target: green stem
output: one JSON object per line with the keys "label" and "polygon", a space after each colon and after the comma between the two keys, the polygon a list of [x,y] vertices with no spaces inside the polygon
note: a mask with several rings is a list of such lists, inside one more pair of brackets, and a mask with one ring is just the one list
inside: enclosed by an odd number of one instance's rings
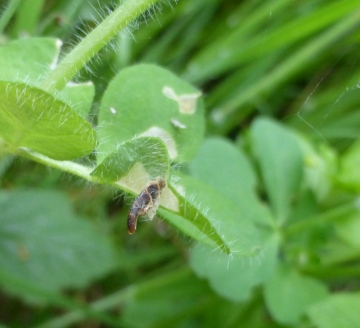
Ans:
{"label": "green stem", "polygon": [[36,285],[25,279],[21,279],[13,275],[6,273],[6,271],[0,271],[0,279],[8,284],[9,286],[13,286],[15,292],[18,294],[29,296],[40,301],[40,303],[52,305],[60,307],[65,309],[72,310],[76,309],[76,311],[81,312],[83,316],[89,318],[108,324],[108,327],[117,327],[117,321],[111,316],[95,310],[86,304],[82,304],[58,293]]}
{"label": "green stem", "polygon": [[[102,299],[92,303],[89,308],[96,313],[103,312],[122,305],[125,302],[133,298],[138,291],[145,292],[150,289],[155,291],[160,287],[171,283],[175,283],[193,274],[190,269],[187,267],[174,272],[169,273],[137,285],[128,287]],[[40,325],[36,328],[54,328],[69,327],[87,318],[87,314],[80,310],[76,310]]]}
{"label": "green stem", "polygon": [[34,161],[47,166],[58,169],[65,172],[70,173],[77,176],[82,178],[90,182],[95,183],[101,184],[105,183],[123,191],[129,194],[135,195],[133,191],[131,190],[125,185],[118,182],[111,183],[105,182],[96,177],[91,175],[91,173],[94,169],[94,167],[89,167],[70,161],[61,161],[52,159],[39,153],[37,153],[27,149],[22,149],[20,148],[16,150],[16,154],[23,157]]}
{"label": "green stem", "polygon": [[357,211],[356,205],[353,203],[349,203],[351,204],[346,204],[321,214],[310,217],[299,222],[291,225],[284,231],[284,235],[287,237],[298,234],[304,231],[311,229],[315,225],[329,221],[338,220],[336,219],[341,219],[346,216],[355,211]]}
{"label": "green stem", "polygon": [[0,18],[0,34],[3,33],[4,30],[10,20],[16,11],[20,4],[22,0],[10,0],[8,3],[6,8],[2,14]]}
{"label": "green stem", "polygon": [[[89,308],[96,313],[100,313],[108,309],[110,309],[120,305],[125,301],[131,298],[134,293],[134,288],[129,287],[105,298],[95,302],[90,305]],[[76,310],[69,313],[56,318],[36,327],[39,328],[52,328],[69,327],[73,324],[85,319],[88,318],[88,314],[81,310]]]}
{"label": "green stem", "polygon": [[71,81],[76,74],[110,41],[124,28],[132,21],[142,13],[154,4],[158,0],[128,0],[110,15],[96,28],[90,33],[61,61],[54,71],[52,71],[46,79],[42,81],[41,86],[43,88],[50,91],[55,89],[60,90],[64,88],[67,83]]}
{"label": "green stem", "polygon": [[90,175],[93,169],[94,168],[87,167],[83,165],[70,161],[61,161],[55,160],[38,153],[28,150],[22,149],[18,149],[16,152],[17,155],[21,156],[53,168],[59,169],[59,170],[73,174],[93,183],[101,183],[101,181],[95,177]]}
{"label": "green stem", "polygon": [[333,266],[329,267],[319,266],[311,266],[300,269],[303,273],[318,277],[318,278],[325,279],[335,279],[354,278],[358,278],[360,275],[360,267],[357,265],[349,267],[339,267]]}

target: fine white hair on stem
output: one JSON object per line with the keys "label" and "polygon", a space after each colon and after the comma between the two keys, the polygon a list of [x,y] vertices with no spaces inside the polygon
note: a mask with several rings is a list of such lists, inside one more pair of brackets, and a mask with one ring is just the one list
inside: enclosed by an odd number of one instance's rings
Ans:
{"label": "fine white hair on stem", "polygon": [[[89,18],[87,22],[83,16],[78,19],[79,25],[78,23],[74,30],[75,40],[70,41],[70,45],[75,43],[79,43],[87,34],[107,17],[113,13],[115,9],[122,5],[124,1],[116,1],[110,2],[105,5],[99,0],[94,3],[90,3],[90,7],[92,10],[88,15]],[[118,37],[114,37],[109,43],[107,43],[101,51],[101,53],[109,51],[115,52],[119,51],[116,40],[119,38],[130,38],[136,41],[133,31],[139,28],[143,23],[147,24],[149,20],[155,21],[157,19],[157,15],[163,10],[163,6],[167,5],[171,7],[178,2],[175,0],[160,0],[151,6],[138,17],[132,21],[121,31],[119,32]],[[97,53],[93,53],[90,60],[84,58],[84,70],[91,75],[95,74],[94,68],[92,67],[91,63],[102,62],[101,54]]]}

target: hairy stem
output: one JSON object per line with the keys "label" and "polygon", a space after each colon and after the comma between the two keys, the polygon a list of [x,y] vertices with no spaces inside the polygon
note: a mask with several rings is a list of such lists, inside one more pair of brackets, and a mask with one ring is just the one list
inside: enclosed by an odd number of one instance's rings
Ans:
{"label": "hairy stem", "polygon": [[128,0],[118,8],[90,33],[69,53],[41,84],[41,87],[50,91],[53,90],[60,90],[65,87],[66,84],[71,81],[76,74],[111,40],[126,26],[142,13],[154,4],[158,0]]}
{"label": "hairy stem", "polygon": [[22,149],[18,149],[16,153],[21,156],[32,160],[45,165],[49,167],[52,167],[60,170],[66,172],[73,174],[93,183],[101,183],[97,178],[90,175],[90,174],[93,169],[71,161],[61,161],[55,160],[38,153],[28,150]]}

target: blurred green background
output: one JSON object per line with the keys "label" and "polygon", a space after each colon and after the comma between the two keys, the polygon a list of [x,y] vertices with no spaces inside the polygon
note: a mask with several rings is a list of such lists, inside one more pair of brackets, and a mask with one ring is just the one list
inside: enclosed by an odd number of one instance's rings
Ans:
{"label": "blurred green background", "polygon": [[[337,1],[333,0],[246,0],[242,1],[220,0],[159,1],[152,10],[140,17],[99,53],[76,78],[80,81],[93,81],[96,92],[90,119],[96,125],[99,102],[109,82],[122,68],[135,63],[156,63],[170,70],[202,90],[206,108],[207,136],[222,136],[238,146],[247,147],[244,137],[252,123],[259,116],[271,117],[282,125],[304,136],[325,160],[336,166],[341,164],[332,157],[340,158],[356,145],[360,124],[360,29],[360,2],[356,0]],[[0,322],[10,327],[232,327],[326,327],[329,317],[316,322],[313,315],[292,324],[267,307],[261,287],[254,288],[248,299],[242,302],[232,301],[219,295],[206,280],[198,277],[187,264],[192,241],[159,219],[143,224],[134,236],[127,236],[126,218],[131,200],[101,185],[90,185],[78,178],[24,159],[0,153],[0,213],[9,222],[8,229],[0,232],[1,249],[7,250],[6,240],[17,228],[10,208],[21,208],[24,213],[30,213],[37,202],[43,212],[52,216],[80,218],[76,229],[84,231],[83,240],[75,234],[70,245],[61,245],[61,233],[56,226],[46,226],[36,215],[23,226],[24,234],[35,226],[41,227],[41,234],[27,237],[41,242],[38,246],[45,254],[48,278],[41,282],[43,289],[31,283],[18,284],[14,281],[6,287],[11,278],[2,273],[3,288],[0,294]],[[31,36],[47,36],[61,38],[64,54],[119,4],[113,1],[57,0],[0,1],[0,7],[9,18],[0,20],[0,43],[5,44],[8,40]],[[359,291],[359,268],[360,244],[344,252],[353,266],[349,274],[341,274],[341,267],[333,266],[331,276],[328,269],[307,272],[323,280],[332,291]],[[359,190],[358,157],[356,152],[347,162],[355,173],[335,183],[332,176],[322,183],[335,185],[324,203],[337,204],[346,199],[356,199]],[[67,251],[63,254],[79,259],[75,269],[70,262],[59,271],[45,250],[53,243]],[[19,243],[16,255],[27,262],[28,250]],[[41,255],[33,264],[41,278],[43,259]],[[86,250],[98,254],[99,262],[86,258]],[[63,288],[61,296],[48,292],[53,283],[54,290]],[[358,310],[360,302],[358,298],[350,303]],[[340,316],[352,316],[346,306]],[[54,237],[50,241],[45,238],[47,232]],[[348,327],[346,320],[343,326],[335,325],[327,327]],[[9,4],[15,7],[12,16]],[[317,233],[317,243],[323,242]],[[342,255],[342,247],[336,252]]]}

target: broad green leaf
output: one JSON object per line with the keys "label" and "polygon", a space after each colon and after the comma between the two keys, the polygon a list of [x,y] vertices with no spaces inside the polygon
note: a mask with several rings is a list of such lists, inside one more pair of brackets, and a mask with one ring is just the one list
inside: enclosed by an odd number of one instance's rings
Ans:
{"label": "broad green leaf", "polygon": [[[232,214],[224,215],[224,222],[228,221],[228,217],[234,217],[234,213],[242,214],[246,218],[255,222],[269,222],[270,216],[257,199],[254,192],[256,179],[248,160],[243,153],[228,142],[217,137],[206,140],[195,159],[189,163],[190,172],[197,177],[205,181],[237,205]],[[260,254],[252,259],[248,259],[236,256],[236,251],[231,256],[221,253],[216,253],[210,248],[199,244],[195,246],[191,253],[191,265],[200,276],[208,279],[212,287],[221,295],[234,301],[243,301],[249,298],[254,287],[266,281],[274,270],[277,262],[277,252],[279,240],[276,235],[264,233],[261,238],[262,245]],[[231,244],[230,249],[235,250],[235,246]],[[242,230],[246,230],[245,226]]]}
{"label": "broad green leaf", "polygon": [[272,278],[265,284],[264,294],[267,307],[275,320],[283,324],[294,325],[300,324],[300,320],[310,306],[326,298],[327,294],[327,290],[325,285],[316,279],[304,276],[289,268],[284,266],[279,266]]}
{"label": "broad green leaf", "polygon": [[344,293],[340,294],[332,295],[326,299],[324,301],[314,305],[307,311],[311,321],[317,328],[341,328],[358,327],[360,320],[360,293]]}
{"label": "broad green leaf", "polygon": [[303,170],[303,157],[298,141],[291,131],[268,119],[261,118],[256,120],[251,129],[251,137],[254,153],[259,164],[264,183],[272,208],[274,215],[279,223],[283,223],[288,217],[290,210],[292,200],[296,193],[300,188]]}
{"label": "broad green leaf", "polygon": [[258,200],[255,193],[257,182],[256,176],[252,168],[249,160],[243,152],[225,139],[212,137],[206,140],[201,147],[197,155],[189,164],[189,170],[191,175],[201,180],[214,187],[226,197],[239,205],[251,220],[258,222],[265,223],[271,222],[270,214],[267,209]]}
{"label": "broad green leaf", "polygon": [[95,132],[89,123],[77,115],[69,106],[42,90],[25,84],[0,81],[0,97],[1,101],[0,106],[0,136],[14,151],[19,147],[25,147],[49,157],[60,160],[71,159],[89,154],[96,147],[96,137]]}
{"label": "broad green leaf", "polygon": [[232,301],[245,301],[250,298],[253,288],[267,281],[275,269],[277,264],[277,257],[279,242],[279,237],[275,234],[263,233],[263,246],[260,253],[255,258],[247,258],[236,256],[236,250],[231,256],[224,253],[216,252],[207,246],[198,243],[191,251],[190,263],[192,268],[199,276],[207,279],[214,290],[220,295]]}
{"label": "broad green leaf", "polygon": [[62,42],[60,40],[52,38],[25,38],[12,41],[0,47],[0,80],[25,82],[33,85],[40,81],[48,72],[56,66]]}
{"label": "broad green leaf", "polygon": [[59,99],[63,100],[67,104],[81,117],[86,118],[89,114],[92,104],[95,93],[95,89],[94,85],[90,82],[86,83],[70,83],[57,95]]}
{"label": "broad green leaf", "polygon": [[[51,38],[26,38],[12,41],[0,47],[0,80],[17,82],[21,82],[35,86],[52,70],[56,67],[62,43],[59,39]],[[55,96],[62,100],[75,110],[80,116],[85,117],[89,114],[95,92],[94,87],[91,83],[70,83]]]}
{"label": "broad green leaf", "polygon": [[246,196],[247,193],[253,193],[256,187],[257,179],[249,161],[245,154],[238,149],[230,142],[226,138],[212,137],[206,139],[195,158],[189,164],[189,168],[192,175],[210,184],[215,187],[230,199],[237,202]]}
{"label": "broad green leaf", "polygon": [[339,172],[337,177],[339,181],[343,184],[349,189],[358,192],[360,191],[360,173],[359,169],[360,165],[360,139],[355,141],[351,147],[346,151],[340,159],[340,165]]}
{"label": "broad green leaf", "polygon": [[200,92],[168,71],[157,66],[143,64],[126,68],[119,73],[110,83],[103,97],[100,108],[98,133],[101,141],[99,148],[99,161],[115,151],[118,144],[138,136],[153,136],[162,138],[167,145],[170,158],[177,161],[187,160],[194,156],[201,144],[204,132],[204,120],[203,105]]}
{"label": "broad green leaf", "polygon": [[[139,137],[124,143],[118,146],[117,151],[105,158],[91,174],[96,177],[105,182],[118,185],[125,191],[135,194],[139,194],[145,187],[148,181],[156,179],[158,177],[162,177],[168,180],[169,174],[169,159],[166,147],[161,138],[151,137]],[[191,182],[185,176],[181,178],[174,173],[169,185],[163,190],[160,201],[160,207],[158,211],[158,215],[187,235],[197,240],[210,244],[213,248],[220,247],[223,251],[227,252],[231,251],[216,229],[217,223],[210,220],[207,215],[208,213],[206,209],[199,207],[192,196],[188,200],[189,194],[184,195],[184,191],[188,187],[191,192],[195,191],[194,187],[199,189],[203,188],[194,182],[194,186],[189,186]]]}
{"label": "broad green leaf", "polygon": [[154,137],[139,137],[119,145],[116,150],[102,161],[91,174],[105,182],[110,183],[116,183],[128,189],[138,193],[143,189],[148,181],[161,177],[167,180],[170,163],[166,146],[160,138]]}
{"label": "broad green leaf", "polygon": [[[107,239],[93,228],[90,223],[80,219],[74,214],[67,198],[61,193],[49,190],[27,190],[29,191],[5,192],[0,192],[0,206],[1,210],[0,223],[0,264],[1,278],[10,275],[19,280],[29,282],[44,289],[55,291],[65,287],[83,287],[91,281],[107,273],[115,265],[115,255]],[[30,297],[33,295],[25,295],[8,281],[0,281],[3,288],[20,296]]]}
{"label": "broad green leaf", "polygon": [[[188,214],[186,217],[182,214],[176,214],[170,211],[163,208],[159,208],[157,214],[158,216],[170,224],[175,227],[185,235],[190,237],[202,243],[204,243],[212,247],[212,249],[219,247],[226,252],[230,252],[230,250],[224,243],[220,236],[215,231],[211,231],[211,227],[208,226],[208,222],[206,218],[202,215],[194,208],[192,207],[192,211],[194,215],[197,219],[200,217],[200,220],[196,220],[197,221],[190,220]],[[205,226],[208,229],[203,230],[200,228]],[[184,208],[186,203],[183,199]]]}
{"label": "broad green leaf", "polygon": [[[187,220],[198,229],[198,240],[202,241],[204,235],[211,240],[223,251],[234,256],[247,257],[254,257],[260,253],[262,249],[262,241],[259,237],[258,232],[245,212],[236,204],[222,195],[218,190],[194,178],[178,173],[173,173],[170,183],[171,187],[178,199],[179,205],[179,210],[174,212]],[[184,229],[189,228],[185,225]]]}

